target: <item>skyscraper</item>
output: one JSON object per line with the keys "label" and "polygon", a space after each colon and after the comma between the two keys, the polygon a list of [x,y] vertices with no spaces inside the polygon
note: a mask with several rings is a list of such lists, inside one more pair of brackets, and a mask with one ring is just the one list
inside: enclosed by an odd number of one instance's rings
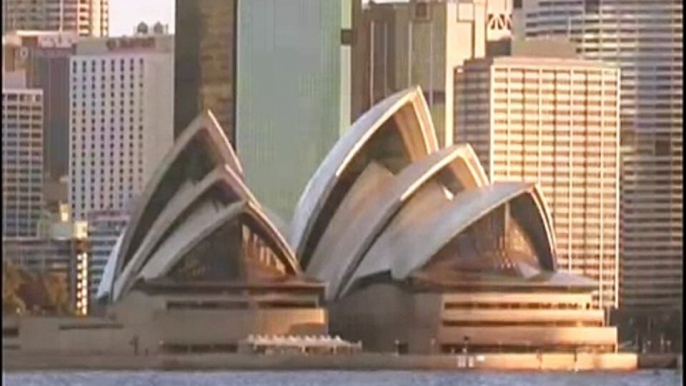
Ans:
{"label": "skyscraper", "polygon": [[679,0],[657,0],[625,1],[621,0],[551,1],[524,0],[515,2],[515,34],[520,39],[534,37],[565,37],[576,43],[578,52],[584,58],[600,60],[619,66],[622,70],[620,115],[622,148],[621,195],[621,255],[622,261],[620,306],[639,309],[676,306],[681,305],[683,276],[683,99],[683,2]]}
{"label": "skyscraper", "polygon": [[172,63],[173,37],[168,35],[151,35],[119,38],[94,38],[80,41],[70,62],[71,83],[70,102],[70,176],[69,183],[72,212],[75,220],[85,220],[89,211],[124,208],[140,193],[158,164],[172,145],[173,139],[172,127],[173,79]]}
{"label": "skyscraper", "polygon": [[289,220],[300,196],[312,174],[343,131],[350,125],[350,42],[345,40],[350,28],[352,2],[348,0],[290,0],[286,2],[279,0],[248,1],[238,2],[238,35],[236,93],[236,150],[243,163],[247,182],[261,202],[285,219]]}
{"label": "skyscraper", "polygon": [[204,110],[210,109],[224,130],[232,145],[236,147],[235,124],[236,96],[236,62],[237,16],[238,0],[176,0],[175,21],[174,82],[174,134],[176,138],[187,125]]}
{"label": "skyscraper", "polygon": [[[487,36],[488,7],[486,0],[469,0],[440,2],[413,0],[407,3],[370,4],[356,13],[355,30],[355,44],[353,60],[353,118],[357,117],[374,104],[397,91],[415,85],[420,85],[424,91],[441,146],[452,144],[453,125],[454,68],[468,59],[485,56]],[[492,33],[493,38],[499,38],[503,35]],[[495,6],[490,11],[494,12]]]}
{"label": "skyscraper", "polygon": [[174,124],[176,137],[203,110],[210,109],[224,130],[229,140],[243,161],[247,182],[261,202],[285,219],[289,219],[308,178],[341,133],[350,123],[350,86],[351,0],[232,1],[216,0],[177,0],[175,45]]}
{"label": "skyscraper", "polygon": [[3,73],[2,108],[2,232],[3,238],[34,237],[38,236],[38,226],[43,208],[43,90],[26,88],[20,78],[19,84],[6,84],[10,74]]}
{"label": "skyscraper", "polygon": [[109,0],[2,0],[2,26],[3,34],[13,31],[22,30],[66,32],[73,32],[81,36],[100,37],[108,35],[109,25]]}
{"label": "skyscraper", "polygon": [[468,60],[456,73],[456,142],[471,143],[491,181],[529,181],[539,183],[552,213],[556,235],[558,265],[559,269],[594,279],[598,284],[593,303],[603,307],[616,307],[618,294],[619,171],[618,92],[619,72],[611,66],[571,58],[511,57]]}

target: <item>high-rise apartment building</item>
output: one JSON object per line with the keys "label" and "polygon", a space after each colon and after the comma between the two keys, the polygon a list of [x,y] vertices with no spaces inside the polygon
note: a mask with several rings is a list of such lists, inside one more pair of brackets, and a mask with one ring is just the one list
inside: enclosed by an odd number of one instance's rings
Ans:
{"label": "high-rise apartment building", "polygon": [[3,237],[34,237],[38,235],[38,226],[43,208],[43,90],[25,88],[20,84],[16,85],[6,84],[5,76],[10,77],[7,73],[3,73],[2,110],[2,228]]}
{"label": "high-rise apartment building", "polygon": [[176,0],[175,17],[174,88],[174,134],[176,138],[187,125],[204,110],[210,109],[224,130],[232,145],[236,147],[235,124],[236,96],[236,53],[238,0]]}
{"label": "high-rise apartment building", "polygon": [[2,0],[2,26],[3,34],[13,31],[22,30],[45,31],[73,32],[81,36],[100,37],[108,35],[109,25],[109,0]]}
{"label": "high-rise apartment building", "polygon": [[69,184],[72,213],[75,220],[85,220],[89,211],[125,208],[131,198],[139,195],[158,164],[172,145],[173,67],[173,37],[168,34],[117,38],[97,38],[82,40],[77,44],[75,53],[70,60],[70,167]]}
{"label": "high-rise apartment building", "polygon": [[595,295],[595,304],[604,307],[616,307],[618,294],[619,170],[619,94],[619,71],[614,67],[577,59],[508,56],[468,61],[456,70],[456,134],[456,142],[465,142],[472,145],[491,181],[515,180],[537,182],[541,187],[552,214],[556,235],[558,268],[597,280],[598,289]]}
{"label": "high-rise apartment building", "polygon": [[107,261],[119,237],[128,223],[130,216],[125,210],[99,210],[88,213],[88,238],[90,243],[91,253],[89,267],[89,292],[91,299],[95,298]]}
{"label": "high-rise apartment building", "polygon": [[621,183],[621,252],[622,260],[620,306],[638,309],[680,306],[682,298],[683,268],[683,0],[592,0],[580,1],[552,0],[546,1],[522,0],[515,2],[514,17],[515,35],[521,39],[528,38],[563,37],[575,42],[579,54],[585,58],[602,61],[622,67],[621,118],[622,160]]}

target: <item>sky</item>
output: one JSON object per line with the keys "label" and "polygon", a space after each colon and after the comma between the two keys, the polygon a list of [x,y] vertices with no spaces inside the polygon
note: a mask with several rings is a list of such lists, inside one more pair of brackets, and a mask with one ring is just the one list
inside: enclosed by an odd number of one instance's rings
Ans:
{"label": "sky", "polygon": [[110,36],[132,35],[136,25],[142,21],[148,24],[153,24],[158,21],[169,26],[169,32],[173,34],[174,28],[174,16],[175,0],[110,0],[109,4],[110,8]]}
{"label": "sky", "polygon": [[[168,24],[170,33],[174,33],[174,18],[175,0],[110,0],[110,36],[132,35],[135,26],[142,21],[148,24],[153,24],[159,21],[163,24]],[[393,0],[375,0],[378,2],[385,2]]]}

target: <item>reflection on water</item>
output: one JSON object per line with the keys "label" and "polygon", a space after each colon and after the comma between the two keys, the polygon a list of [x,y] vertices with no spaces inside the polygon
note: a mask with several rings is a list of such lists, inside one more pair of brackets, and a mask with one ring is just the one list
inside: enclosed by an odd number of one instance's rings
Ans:
{"label": "reflection on water", "polygon": [[475,386],[550,386],[554,385],[571,386],[597,385],[610,386],[662,386],[681,385],[683,381],[682,372],[670,371],[645,371],[630,373],[494,373],[474,372],[453,373],[441,372],[396,372],[384,371],[366,372],[348,371],[248,372],[167,372],[152,371],[148,372],[17,372],[3,373],[3,385],[40,386],[68,385],[133,386],[220,386],[321,386],[366,385],[373,386],[440,386],[444,385]]}

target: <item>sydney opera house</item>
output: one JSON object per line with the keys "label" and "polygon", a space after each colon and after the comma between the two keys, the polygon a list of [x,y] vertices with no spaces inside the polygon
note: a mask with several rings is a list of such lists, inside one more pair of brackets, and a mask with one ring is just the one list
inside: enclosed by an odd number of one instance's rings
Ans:
{"label": "sydney opera house", "polygon": [[313,176],[300,199],[290,230],[290,241],[307,276],[325,283],[325,297],[329,312],[329,330],[351,340],[362,340],[365,350],[380,351],[400,350],[418,353],[461,351],[466,346],[474,352],[567,351],[612,351],[616,349],[617,329],[604,326],[603,310],[591,309],[593,281],[557,271],[554,232],[544,198],[536,185],[525,182],[489,182],[471,146],[458,144],[439,150],[426,104],[419,89],[410,89],[391,96],[368,111],[334,147]]}
{"label": "sydney opera house", "polygon": [[615,351],[617,329],[605,326],[603,310],[591,309],[592,281],[557,271],[554,233],[545,200],[535,184],[524,182],[489,182],[470,145],[461,144],[439,149],[427,106],[419,87],[394,94],[365,113],[338,141],[307,184],[290,224],[285,224],[257,202],[244,182],[242,167],[212,113],[202,114],[183,132],[146,187],[128,226],[109,259],[98,294],[106,305],[112,344],[128,345],[134,337],[137,348],[154,351],[235,350],[241,341],[252,335],[339,335],[348,341],[361,342],[364,350],[421,353],[456,352],[468,346],[471,352],[515,351]]}
{"label": "sydney opera house", "polygon": [[327,332],[326,312],[321,306],[324,285],[305,278],[291,249],[274,219],[256,200],[244,183],[241,166],[226,137],[211,113],[205,113],[192,122],[179,138],[147,185],[128,226],[118,241],[105,269],[98,296],[108,304],[108,316],[122,322],[124,326],[137,326],[137,344],[142,348],[166,351],[235,351],[240,341],[252,334],[279,335],[320,334]]}

